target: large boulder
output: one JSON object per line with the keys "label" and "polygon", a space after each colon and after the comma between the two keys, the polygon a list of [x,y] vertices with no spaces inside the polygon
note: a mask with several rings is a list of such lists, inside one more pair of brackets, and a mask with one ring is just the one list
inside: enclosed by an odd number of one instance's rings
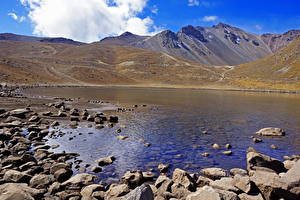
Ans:
{"label": "large boulder", "polygon": [[300,198],[300,160],[298,160],[294,166],[286,173],[281,176],[281,182],[282,180],[285,184],[285,187],[283,187],[291,192],[291,193],[296,195],[299,200]]}
{"label": "large boulder", "polygon": [[154,200],[154,196],[153,192],[151,188],[148,184],[144,184],[136,188],[128,194],[125,196],[120,199],[122,200]]}
{"label": "large boulder", "polygon": [[26,119],[26,114],[32,111],[29,110],[31,109],[17,109],[15,110],[9,111],[9,115],[12,116],[24,119],[25,117]]}
{"label": "large boulder", "polygon": [[269,128],[264,128],[256,132],[257,135],[266,136],[283,136],[285,135],[285,131],[283,129],[279,128],[267,127]]}
{"label": "large boulder", "polygon": [[215,189],[217,189],[229,191],[236,192],[236,193],[240,191],[239,190],[236,186],[235,188],[234,179],[231,177],[224,177],[219,180],[212,181],[209,185]]}
{"label": "large boulder", "polygon": [[173,185],[172,183],[171,190],[172,195],[173,195],[178,199],[186,199],[186,198],[190,193],[191,195],[191,190],[190,192],[187,188],[186,190],[186,187],[179,183],[174,183]]}
{"label": "large boulder", "polygon": [[32,188],[28,187],[28,185],[24,183],[8,183],[0,185],[0,199],[3,200],[30,200],[41,199],[42,195],[42,192],[39,190]]}
{"label": "large boulder", "polygon": [[251,174],[250,179],[258,188],[266,200],[270,200],[283,198],[284,199],[295,200],[299,199],[299,195],[295,194],[291,191],[289,191],[286,187],[287,185],[284,178],[283,180],[278,174],[271,172],[256,170]]}
{"label": "large boulder", "polygon": [[209,178],[214,180],[221,179],[223,177],[227,177],[229,173],[225,170],[221,168],[205,168],[200,171],[200,173]]}
{"label": "large boulder", "polygon": [[100,191],[101,193],[102,198],[104,198],[104,193],[105,189],[103,185],[96,184],[92,184],[92,185],[87,186],[82,189],[80,193],[82,197],[82,199],[80,200],[97,200],[97,199],[94,195],[95,192],[98,192],[98,195]]}
{"label": "large boulder", "polygon": [[31,179],[29,184],[30,186],[31,187],[39,189],[47,188],[47,186],[48,186],[54,182],[54,177],[51,175],[39,174],[37,175],[36,175]]}
{"label": "large boulder", "polygon": [[271,169],[278,173],[286,172],[287,171],[282,162],[278,160],[262,154],[254,152],[251,152],[247,153],[247,168],[250,172],[250,170],[255,170],[256,167],[262,167]]}
{"label": "large boulder", "polygon": [[24,183],[28,183],[30,181],[31,177],[31,176],[23,172],[21,172],[14,170],[9,170],[7,171],[6,171],[4,175],[3,180],[7,182]]}
{"label": "large boulder", "polygon": [[3,159],[1,163],[3,165],[1,166],[11,165],[15,167],[19,167],[19,166],[24,164],[28,162],[32,162],[37,163],[37,161],[33,156],[28,154],[25,154],[21,156],[10,156],[5,159]]}
{"label": "large boulder", "polygon": [[249,193],[254,190],[255,186],[254,186],[253,182],[250,181],[250,177],[248,176],[242,176],[238,174],[234,176],[232,184],[241,191],[243,191],[245,193]]}
{"label": "large boulder", "polygon": [[64,186],[75,187],[81,187],[93,184],[97,179],[97,176],[91,175],[92,174],[83,173],[82,174],[78,174],[72,177],[68,180],[61,184]]}
{"label": "large boulder", "polygon": [[106,191],[105,198],[103,199],[107,200],[114,199],[118,199],[118,197],[120,197],[124,196],[130,192],[130,187],[129,189],[128,185],[124,184],[112,184],[107,192]]}
{"label": "large boulder", "polygon": [[121,178],[121,182],[127,184],[130,188],[134,188],[141,185],[143,182],[143,175],[141,171],[137,170],[135,171],[130,171],[126,172],[124,176]]}
{"label": "large boulder", "polygon": [[73,171],[71,169],[65,168],[67,169],[60,169],[56,171],[55,170],[54,177],[58,182],[63,182],[67,180],[73,175]]}
{"label": "large boulder", "polygon": [[196,193],[191,193],[191,194],[187,196],[186,200],[239,200],[238,196],[235,193],[223,190],[218,190],[208,186],[205,186],[203,187],[195,192]]}
{"label": "large boulder", "polygon": [[173,175],[172,179],[174,183],[178,183],[183,185],[186,188],[191,191],[194,191],[196,187],[196,184],[194,179],[185,171],[178,168],[176,168],[173,173]]}

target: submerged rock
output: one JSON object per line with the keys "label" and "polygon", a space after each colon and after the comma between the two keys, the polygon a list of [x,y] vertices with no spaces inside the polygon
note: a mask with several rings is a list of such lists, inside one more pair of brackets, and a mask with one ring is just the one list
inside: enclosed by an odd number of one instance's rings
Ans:
{"label": "submerged rock", "polygon": [[104,166],[112,164],[116,159],[114,156],[110,156],[110,157],[101,158],[101,159],[95,161],[97,162],[99,166]]}

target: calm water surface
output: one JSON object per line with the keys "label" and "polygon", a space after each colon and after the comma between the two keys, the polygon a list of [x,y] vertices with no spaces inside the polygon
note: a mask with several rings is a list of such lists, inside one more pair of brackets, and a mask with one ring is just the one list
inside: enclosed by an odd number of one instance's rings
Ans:
{"label": "calm water surface", "polygon": [[[300,154],[300,96],[288,94],[274,94],[200,90],[186,89],[125,88],[109,87],[101,88],[60,88],[28,89],[27,93],[52,97],[67,97],[71,98],[80,97],[85,99],[102,100],[123,104],[148,104],[149,110],[140,109],[121,115],[120,124],[126,125],[121,134],[130,137],[125,141],[121,141],[115,138],[118,127],[96,130],[92,128],[82,127],[76,130],[70,129],[64,129],[65,132],[71,132],[78,136],[69,142],[68,135],[55,140],[50,140],[49,144],[58,144],[62,146],[55,151],[64,150],[81,154],[81,159],[88,163],[95,165],[95,160],[105,156],[113,155],[118,158],[113,165],[106,167],[101,175],[103,177],[120,177],[128,170],[137,169],[144,170],[155,169],[159,163],[171,163],[173,168],[178,167],[192,172],[196,172],[205,167],[221,167],[227,169],[237,167],[246,168],[245,156],[247,147],[252,146],[260,152],[282,160],[283,155]],[[258,129],[271,126],[280,127],[286,130],[287,136],[280,138],[263,138],[263,143],[253,144],[251,138]],[[233,156],[226,156],[220,153],[226,149],[214,150],[210,147],[214,142],[223,146],[229,142],[232,146]],[[143,138],[152,145],[146,148],[138,139]],[[280,149],[274,150],[270,148],[270,144],[276,144]],[[210,156],[206,158],[200,155],[204,152],[209,152]],[[201,133],[208,130],[207,135]],[[93,131],[92,135],[86,134]],[[85,134],[79,136],[80,132]]]}

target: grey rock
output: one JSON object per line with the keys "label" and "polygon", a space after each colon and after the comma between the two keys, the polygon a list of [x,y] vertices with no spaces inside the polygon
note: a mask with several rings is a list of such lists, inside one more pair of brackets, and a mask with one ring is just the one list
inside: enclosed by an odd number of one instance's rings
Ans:
{"label": "grey rock", "polygon": [[3,179],[4,180],[7,182],[24,183],[28,183],[30,181],[31,177],[31,176],[23,172],[21,172],[14,170],[9,170],[5,172]]}
{"label": "grey rock", "polygon": [[30,200],[41,199],[42,195],[42,192],[39,190],[28,187],[28,185],[24,183],[7,183],[5,184],[1,184],[0,187],[0,199],[3,200]]}
{"label": "grey rock", "polygon": [[174,183],[178,183],[182,185],[186,188],[191,191],[194,191],[196,187],[196,184],[194,179],[185,171],[178,168],[176,168],[173,173],[172,180]]}
{"label": "grey rock", "polygon": [[203,169],[199,172],[205,176],[214,180],[219,179],[223,177],[227,177],[228,176],[228,172],[225,170],[221,168],[207,168]]}
{"label": "grey rock", "polygon": [[278,173],[284,172],[288,171],[285,168],[283,163],[278,160],[262,154],[254,152],[249,152],[247,155],[247,168],[248,170],[252,170],[255,167],[263,167],[271,169]]}
{"label": "grey rock", "polygon": [[121,185],[116,184],[112,184],[109,189],[106,193],[105,196],[105,200],[115,199],[119,199],[117,198],[125,195],[129,193],[130,191],[129,187],[127,186],[129,185],[123,184],[119,184]]}
{"label": "grey rock", "polygon": [[130,188],[134,188],[142,184],[143,182],[143,175],[141,171],[137,170],[133,171],[130,171],[126,172],[124,176],[123,177],[122,175],[121,182],[127,184]]}
{"label": "grey rock", "polygon": [[40,174],[33,176],[30,181],[29,185],[31,186],[29,187],[38,188],[36,189],[48,188],[46,187],[54,182],[54,177],[51,175]]}
{"label": "grey rock", "polygon": [[285,131],[283,129],[279,128],[276,128],[270,127],[268,128],[264,128],[256,132],[257,135],[266,136],[283,136],[285,135]]}
{"label": "grey rock", "polygon": [[104,193],[105,189],[104,186],[97,184],[94,184],[87,186],[82,189],[80,193],[82,197],[82,200],[97,200],[97,198],[93,196],[93,193],[96,192],[102,191],[102,196],[104,199]]}
{"label": "grey rock", "polygon": [[151,188],[148,184],[144,184],[136,188],[128,194],[125,196],[120,199],[122,200],[154,200],[154,196],[153,192]]}
{"label": "grey rock", "polygon": [[85,173],[81,173],[83,174],[77,174],[61,184],[64,186],[77,187],[81,187],[93,184],[97,179],[97,177],[93,175]]}

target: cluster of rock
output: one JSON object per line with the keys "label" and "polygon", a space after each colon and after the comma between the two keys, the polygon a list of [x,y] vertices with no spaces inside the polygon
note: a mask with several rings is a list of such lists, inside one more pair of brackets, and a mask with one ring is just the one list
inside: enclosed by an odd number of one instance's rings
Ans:
{"label": "cluster of rock", "polygon": [[[73,153],[55,153],[50,151],[51,147],[46,144],[46,137],[55,136],[48,131],[50,126],[56,126],[60,123],[53,121],[49,121],[47,117],[60,117],[66,119],[70,119],[71,123],[83,120],[94,122],[96,127],[105,123],[112,124],[118,122],[118,117],[113,116],[107,117],[103,114],[90,114],[86,110],[80,111],[75,108],[69,109],[62,103],[55,103],[47,105],[59,110],[56,115],[50,112],[35,113],[28,108],[8,111],[0,108],[0,200],[32,200],[36,199],[47,200],[93,200],[102,199],[131,200],[172,200],[180,199],[195,200],[269,200],[278,199],[293,200],[300,199],[300,156],[285,157],[283,162],[257,152],[252,148],[247,155],[247,170],[239,169],[233,169],[229,171],[219,168],[210,168],[202,169],[198,174],[191,174],[181,169],[175,169],[170,177],[168,174],[169,165],[159,165],[158,170],[161,174],[157,177],[153,172],[129,171],[122,176],[118,184],[106,185],[93,174],[84,173],[74,174],[72,168],[77,162],[78,155]],[[96,173],[101,171],[101,167],[113,163],[116,158],[112,157],[98,159],[98,166],[94,166],[91,171]]]}

